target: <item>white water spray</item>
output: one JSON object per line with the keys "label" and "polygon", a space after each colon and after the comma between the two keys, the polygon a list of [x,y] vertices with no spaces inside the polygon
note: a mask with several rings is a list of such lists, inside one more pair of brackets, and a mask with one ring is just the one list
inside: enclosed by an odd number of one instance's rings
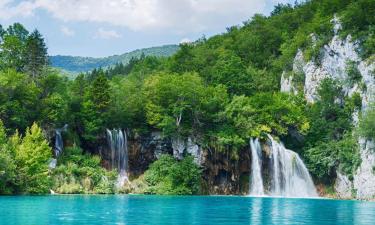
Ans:
{"label": "white water spray", "polygon": [[251,157],[252,155],[251,167],[250,188],[250,195],[259,196],[265,195],[264,194],[264,189],[262,175],[262,164],[261,166],[262,158],[262,151],[260,143],[258,138],[256,139],[250,139]]}
{"label": "white water spray", "polygon": [[116,186],[119,188],[123,186],[128,180],[128,153],[127,140],[127,136],[125,130],[124,132],[120,129],[115,129],[111,130],[107,129],[107,139],[111,152],[111,167],[112,169],[116,169],[120,173],[119,174]]}
{"label": "white water spray", "polygon": [[272,175],[270,195],[274,196],[297,197],[318,197],[317,193],[311,177],[306,167],[301,159],[298,154],[292,151],[285,148],[281,143],[277,142],[269,135],[268,137],[271,143],[271,153],[270,157],[271,161],[271,169]]}
{"label": "white water spray", "polygon": [[250,185],[250,195],[261,196],[265,195],[287,197],[317,197],[318,195],[311,177],[305,165],[297,153],[287,149],[280,143],[274,140],[272,136],[268,135],[270,151],[269,156],[269,169],[270,175],[267,180],[269,181],[270,187],[265,190],[262,175],[262,151],[260,143],[258,139],[251,139],[250,143],[252,159]]}
{"label": "white water spray", "polygon": [[62,132],[66,132],[68,126],[69,125],[65,124],[64,127],[60,128],[55,130],[55,146],[54,151],[56,159],[62,152],[63,150],[63,143]]}

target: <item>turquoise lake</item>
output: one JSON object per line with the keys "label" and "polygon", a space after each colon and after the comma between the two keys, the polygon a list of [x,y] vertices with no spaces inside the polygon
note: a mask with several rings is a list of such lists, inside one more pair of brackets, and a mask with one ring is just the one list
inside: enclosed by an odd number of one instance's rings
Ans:
{"label": "turquoise lake", "polygon": [[258,198],[244,197],[224,197],[218,196],[212,197],[208,196],[184,197],[147,196],[139,195],[114,195],[106,196],[62,195],[60,196],[14,196],[0,197],[0,224],[10,225],[15,224],[25,225],[32,224],[38,225],[49,224],[127,224],[196,224],[211,225],[234,224],[341,224],[375,224],[375,203],[356,201],[346,201],[315,199]]}

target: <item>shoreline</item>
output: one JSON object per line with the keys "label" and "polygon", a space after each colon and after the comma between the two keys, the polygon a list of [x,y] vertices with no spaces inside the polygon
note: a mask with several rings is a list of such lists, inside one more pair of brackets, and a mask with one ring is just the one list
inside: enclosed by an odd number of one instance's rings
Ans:
{"label": "shoreline", "polygon": [[8,195],[0,195],[0,199],[2,197],[44,197],[57,196],[55,197],[62,196],[83,196],[87,197],[92,196],[142,196],[168,197],[225,197],[244,198],[267,199],[294,199],[298,200],[299,199],[304,200],[302,199],[309,200],[323,200],[346,201],[352,201],[371,202],[375,202],[375,199],[358,199],[354,198],[348,199],[338,198],[325,196],[311,197],[295,197],[273,196],[262,196],[240,195],[168,195],[146,194],[142,194],[130,193],[126,194],[122,193],[104,194],[99,194],[95,193],[91,194],[84,194],[80,193],[74,194],[61,194],[57,193],[53,194],[49,194],[40,194],[36,195],[30,194]]}

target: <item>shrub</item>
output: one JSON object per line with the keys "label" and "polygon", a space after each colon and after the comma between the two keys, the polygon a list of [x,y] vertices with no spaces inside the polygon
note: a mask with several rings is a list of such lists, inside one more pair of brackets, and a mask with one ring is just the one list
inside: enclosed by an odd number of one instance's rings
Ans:
{"label": "shrub", "polygon": [[116,179],[116,171],[106,171],[100,164],[101,160],[99,156],[93,156],[87,153],[83,153],[81,148],[75,147],[69,147],[64,150],[58,161],[58,167],[53,171],[54,185],[54,189],[59,193],[73,194],[86,193],[90,193],[107,194],[114,193],[114,183]]}
{"label": "shrub", "polygon": [[350,134],[346,134],[343,139],[339,141],[321,142],[313,148],[308,149],[305,153],[306,163],[308,167],[310,172],[316,177],[324,181],[330,181],[330,178],[335,176],[336,170],[338,170],[343,173],[349,176],[349,179],[353,179],[353,175],[356,170],[360,164],[361,161],[359,151],[359,147],[356,138]]}
{"label": "shrub", "polygon": [[181,195],[198,194],[200,187],[200,178],[201,172],[197,165],[194,162],[192,157],[187,157],[180,161],[178,161],[169,155],[162,155],[158,160],[151,164],[149,169],[145,172],[145,180],[149,186],[146,192],[153,194]]}
{"label": "shrub", "polygon": [[373,140],[375,140],[375,105],[370,105],[369,109],[368,110],[364,112],[364,114],[360,120],[358,128],[359,134],[360,135],[366,138]]}
{"label": "shrub", "polygon": [[354,61],[347,61],[346,64],[346,72],[348,75],[348,82],[351,88],[353,85],[360,82],[362,77],[362,76],[359,70],[356,62]]}

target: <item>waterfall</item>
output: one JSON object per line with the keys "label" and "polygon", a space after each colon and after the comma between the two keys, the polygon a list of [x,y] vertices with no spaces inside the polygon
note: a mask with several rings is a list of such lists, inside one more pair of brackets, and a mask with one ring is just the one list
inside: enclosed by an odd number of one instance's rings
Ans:
{"label": "waterfall", "polygon": [[269,135],[268,137],[271,143],[270,147],[271,149],[270,160],[271,158],[271,165],[270,163],[272,177],[271,182],[271,186],[270,195],[276,196],[297,197],[314,197],[318,196],[314,185],[311,177],[306,167],[301,159],[298,154],[292,151],[285,148],[282,144],[277,142]]}
{"label": "waterfall", "polygon": [[60,128],[55,130],[55,146],[54,151],[56,159],[62,152],[63,150],[63,143],[62,132],[65,132],[67,130],[68,126],[69,125],[65,124],[64,127]]}
{"label": "waterfall", "polygon": [[107,138],[111,153],[111,168],[113,169],[117,169],[117,170],[119,174],[116,187],[122,187],[128,179],[128,153],[127,140],[127,136],[125,130],[124,132],[120,129],[115,129],[111,130],[107,129]]}
{"label": "waterfall", "polygon": [[[318,195],[311,177],[306,167],[298,154],[285,148],[283,144],[276,141],[268,134],[268,144],[270,149],[269,156],[263,160],[268,160],[269,170],[269,176],[262,177],[262,162],[262,151],[260,143],[258,139],[251,139],[250,142],[252,161],[251,165],[250,190],[250,195],[261,196],[266,194],[271,196],[294,197],[317,197]],[[269,184],[266,191],[263,182],[264,178],[266,180],[265,184]]]}
{"label": "waterfall", "polygon": [[263,183],[261,166],[262,162],[262,151],[260,143],[258,138],[256,139],[250,139],[251,157],[252,157],[251,166],[250,189],[250,193],[251,195],[260,196],[264,195],[264,188]]}

